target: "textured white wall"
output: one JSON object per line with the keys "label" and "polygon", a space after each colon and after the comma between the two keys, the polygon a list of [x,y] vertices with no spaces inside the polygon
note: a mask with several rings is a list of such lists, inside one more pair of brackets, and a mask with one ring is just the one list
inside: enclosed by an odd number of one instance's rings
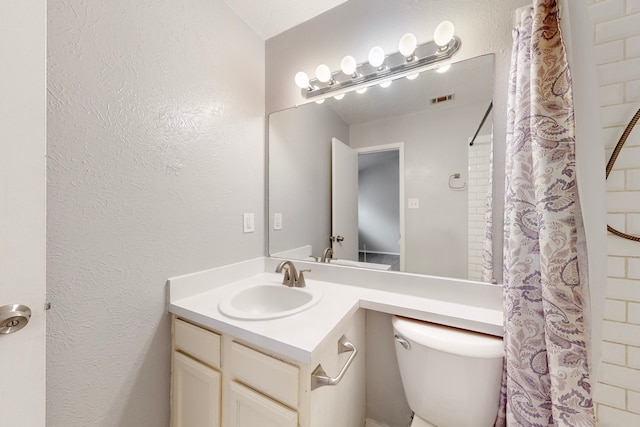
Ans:
{"label": "textured white wall", "polygon": [[[168,277],[263,255],[264,244],[264,43],[220,0],[166,0],[128,1],[52,0],[48,2],[48,296],[53,306],[48,315],[47,370],[47,427],[97,426],[104,427],[169,426],[170,337],[165,282]],[[255,212],[256,233],[242,234],[242,212]]]}

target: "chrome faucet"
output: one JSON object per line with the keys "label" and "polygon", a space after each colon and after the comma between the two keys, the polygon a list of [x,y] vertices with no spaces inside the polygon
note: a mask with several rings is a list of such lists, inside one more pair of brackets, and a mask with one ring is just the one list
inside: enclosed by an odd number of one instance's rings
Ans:
{"label": "chrome faucet", "polygon": [[291,287],[305,287],[306,285],[304,276],[304,272],[308,272],[312,270],[301,270],[299,273],[292,262],[288,260],[284,260],[277,266],[275,272],[280,274],[284,270],[284,276],[282,284]]}
{"label": "chrome faucet", "polygon": [[328,259],[332,259],[333,257],[333,251],[331,247],[327,247],[324,251],[320,262],[324,263],[329,262]]}

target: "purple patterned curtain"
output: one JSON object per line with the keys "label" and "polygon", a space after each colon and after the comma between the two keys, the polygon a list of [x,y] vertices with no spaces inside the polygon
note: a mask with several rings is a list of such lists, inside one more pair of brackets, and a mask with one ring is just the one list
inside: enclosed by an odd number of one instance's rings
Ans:
{"label": "purple patterned curtain", "polygon": [[585,324],[588,294],[580,280],[581,265],[578,260],[578,210],[575,168],[575,132],[571,75],[559,26],[557,0],[535,0],[533,7],[514,31],[508,110],[506,161],[504,253],[505,367],[502,389],[501,407],[496,426],[573,426],[588,427],[595,426],[588,353],[589,339]]}

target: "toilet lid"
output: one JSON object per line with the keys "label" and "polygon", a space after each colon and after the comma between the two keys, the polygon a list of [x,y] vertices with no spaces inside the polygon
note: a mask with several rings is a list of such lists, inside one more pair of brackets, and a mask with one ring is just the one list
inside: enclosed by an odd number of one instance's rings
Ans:
{"label": "toilet lid", "polygon": [[502,338],[498,337],[417,320],[402,317],[394,316],[392,322],[394,329],[406,339],[429,348],[466,357],[481,358],[500,358],[504,356],[504,347]]}

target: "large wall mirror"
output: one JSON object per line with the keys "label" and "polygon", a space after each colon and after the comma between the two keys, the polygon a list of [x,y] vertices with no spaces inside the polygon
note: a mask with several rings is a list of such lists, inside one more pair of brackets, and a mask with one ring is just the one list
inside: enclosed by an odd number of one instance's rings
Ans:
{"label": "large wall mirror", "polygon": [[[398,78],[388,87],[372,86],[363,93],[352,92],[340,99],[328,98],[322,103],[313,102],[271,114],[269,118],[269,252],[270,256],[319,261],[329,258],[327,248],[332,248],[332,262],[338,264],[476,280],[480,280],[487,196],[490,185],[490,162],[492,142],[492,122],[490,113],[481,125],[492,102],[494,55],[486,55],[451,64],[446,72],[437,69],[425,70],[414,79]],[[478,133],[472,146],[469,142]]]}

